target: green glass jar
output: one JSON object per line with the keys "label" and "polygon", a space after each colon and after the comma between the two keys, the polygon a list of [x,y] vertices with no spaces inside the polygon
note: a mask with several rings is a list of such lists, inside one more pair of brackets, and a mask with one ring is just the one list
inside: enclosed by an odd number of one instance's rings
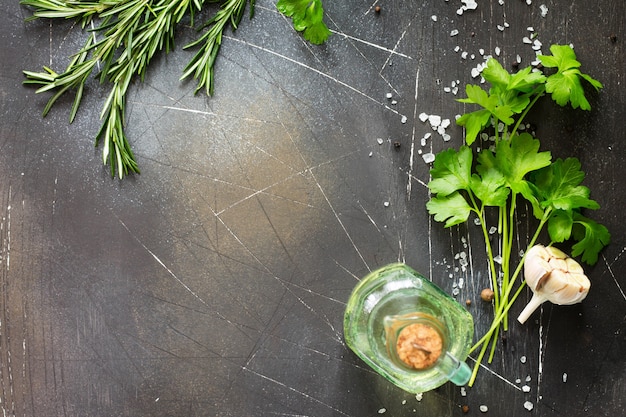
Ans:
{"label": "green glass jar", "polygon": [[367,275],[354,289],[349,299],[344,318],[344,336],[347,344],[359,357],[376,371],[394,384],[411,393],[419,393],[431,390],[449,381],[459,385],[467,384],[472,371],[464,361],[468,356],[474,331],[472,315],[456,301],[427,279],[405,264],[397,263],[385,266]]}

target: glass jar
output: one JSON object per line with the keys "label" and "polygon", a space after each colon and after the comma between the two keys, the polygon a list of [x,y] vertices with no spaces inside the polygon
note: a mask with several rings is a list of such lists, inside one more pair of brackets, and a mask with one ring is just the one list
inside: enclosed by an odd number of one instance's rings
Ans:
{"label": "glass jar", "polygon": [[354,289],[349,299],[344,318],[344,336],[347,344],[359,357],[376,371],[394,384],[409,392],[418,393],[434,389],[449,381],[459,385],[467,384],[472,371],[464,361],[468,356],[474,331],[473,319],[470,313],[451,297],[413,269],[402,263],[395,263],[383,267],[367,275]]}

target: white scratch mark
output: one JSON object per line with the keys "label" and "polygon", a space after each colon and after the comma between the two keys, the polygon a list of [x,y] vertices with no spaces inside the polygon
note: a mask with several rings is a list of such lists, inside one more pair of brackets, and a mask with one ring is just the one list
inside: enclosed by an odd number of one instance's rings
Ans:
{"label": "white scratch mark", "polygon": [[[412,60],[412,57],[402,53],[397,52],[397,48],[400,41],[406,33],[406,31],[402,34],[400,40],[396,44],[392,50],[386,47],[361,39],[339,32],[332,30],[330,31],[337,35],[366,45],[374,48],[382,50],[389,53],[390,55],[394,55]],[[390,61],[388,58],[386,62]]]}
{"label": "white scratch mark", "polygon": [[173,278],[187,291],[195,298],[199,301],[205,306],[209,307],[208,303],[205,301],[185,283],[153,252],[140,240],[137,237],[122,220],[118,217],[119,222],[127,231],[140,245],[144,250],[150,254],[159,265],[167,271],[169,275]]}
{"label": "white scratch mark", "polygon": [[[608,271],[616,285],[624,300],[626,300],[626,295],[623,289],[617,279],[612,269],[605,256],[603,254],[602,257],[604,261]],[[618,259],[619,259],[626,249],[626,248],[623,248],[622,250],[617,256],[614,261],[614,262]]]}
{"label": "white scratch mark", "polygon": [[411,142],[410,156],[409,161],[409,168],[407,186],[407,197],[409,201],[411,199],[412,181],[415,153],[416,124],[418,105],[419,78],[420,71],[418,66],[416,73],[415,79],[414,102],[415,102],[413,116],[413,124]]}
{"label": "white scratch mark", "polygon": [[351,244],[354,249],[368,270],[371,271],[371,269],[367,263],[367,262],[358,248],[352,237],[331,202],[323,188],[315,177],[312,171],[311,174],[312,175],[318,188],[322,194],[327,204],[347,237]]}
{"label": "white scratch mark", "polygon": [[6,271],[8,272],[10,269],[10,263],[11,241],[11,208],[12,192],[12,188],[13,187],[9,186],[8,199],[7,211],[6,220],[6,242],[4,242],[6,245],[6,257],[5,255],[6,263]]}
{"label": "white scratch mark", "polygon": [[[387,58],[380,71],[382,72],[384,69],[388,64],[390,60],[392,55],[397,53],[396,50],[406,34],[413,20],[412,18],[409,22],[409,23],[403,32],[398,39],[395,45],[394,46],[393,50],[389,50],[390,54]],[[407,58],[411,59],[413,59],[407,56],[406,56]],[[403,53],[399,55],[403,56]]]}
{"label": "white scratch mark", "polygon": [[[521,387],[505,378],[501,375],[495,372],[483,364],[480,364],[480,367],[484,369],[488,372],[495,376],[512,387],[518,390],[519,391],[521,391]],[[473,357],[469,357],[472,361],[477,362],[476,361]]]}
{"label": "white scratch mark", "polygon": [[319,75],[329,79],[334,82],[352,91],[377,104],[397,115],[404,117],[405,116],[386,104],[368,95],[364,92],[334,77],[308,65],[266,48],[249,42],[228,36],[224,36],[224,38],[255,48],[288,61],[318,74]]}
{"label": "white scratch mark", "polygon": [[298,394],[307,399],[315,402],[334,411],[335,412],[345,416],[349,416],[337,408],[318,399],[302,391],[300,391],[282,382],[268,376],[255,371],[244,366],[243,369],[265,380],[275,384],[281,387]]}

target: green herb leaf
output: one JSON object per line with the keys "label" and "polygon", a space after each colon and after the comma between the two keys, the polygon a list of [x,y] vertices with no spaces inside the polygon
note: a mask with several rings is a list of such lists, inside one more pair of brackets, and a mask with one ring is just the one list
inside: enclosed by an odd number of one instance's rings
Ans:
{"label": "green herb leaf", "polygon": [[465,136],[465,143],[470,146],[476,139],[479,133],[490,124],[491,116],[491,111],[483,109],[468,113],[466,113],[456,120],[456,123],[461,126],[465,126],[466,131]]}
{"label": "green herb leaf", "polygon": [[575,109],[580,107],[583,110],[590,110],[591,106],[585,96],[583,87],[580,78],[584,79],[592,85],[597,90],[602,89],[602,84],[588,75],[584,74],[578,69],[581,65],[577,58],[573,49],[567,45],[553,45],[549,48],[553,56],[541,55],[537,56],[545,67],[557,68],[557,72],[547,78],[546,85],[546,92],[550,93],[554,101],[563,107],[569,103]]}
{"label": "green herb leaf", "polygon": [[573,223],[573,213],[570,211],[560,210],[556,210],[552,212],[548,221],[548,231],[550,238],[553,242],[563,242],[571,238]]}
{"label": "green herb leaf", "polygon": [[569,211],[580,208],[599,209],[599,205],[596,201],[589,199],[590,191],[586,186],[580,185],[585,176],[581,169],[580,161],[576,158],[568,158],[564,160],[558,159],[548,166],[535,173],[532,181],[536,193],[541,199],[541,205],[545,208],[552,207],[556,209]]}
{"label": "green herb leaf", "polygon": [[500,171],[494,168],[490,168],[482,172],[480,176],[477,174],[473,174],[471,180],[471,189],[475,196],[482,201],[483,206],[489,206],[504,207],[506,204],[511,190],[506,186],[506,180]]}
{"label": "green herb leaf", "polygon": [[466,146],[462,146],[458,152],[453,149],[448,149],[437,154],[431,170],[431,180],[428,185],[431,192],[441,197],[447,196],[458,190],[468,190],[470,185],[472,162],[472,150]]}
{"label": "green herb leaf", "polygon": [[453,194],[443,197],[435,197],[426,203],[426,207],[429,213],[434,216],[434,219],[439,222],[445,222],[445,226],[446,228],[463,223],[467,220],[472,210],[464,197],[458,192],[454,192]]}
{"label": "green herb leaf", "polygon": [[323,21],[324,12],[321,0],[278,0],[276,7],[284,15],[292,18],[294,29],[303,33],[305,39],[314,44],[321,44],[325,42],[331,33]]}
{"label": "green herb leaf", "polygon": [[549,165],[551,161],[551,153],[547,151],[539,152],[540,144],[539,140],[533,138],[530,134],[525,132],[519,135],[515,135],[509,140],[504,140],[499,142],[496,147],[495,159],[497,168],[503,173],[510,188],[517,192],[521,183],[526,183],[525,176],[531,172],[540,169]]}
{"label": "green herb leaf", "polygon": [[582,261],[592,265],[597,262],[599,252],[610,242],[611,235],[606,227],[586,217],[579,213],[575,213],[573,218],[574,224],[573,230],[574,238],[579,241],[572,246],[572,256],[577,256],[582,255]]}

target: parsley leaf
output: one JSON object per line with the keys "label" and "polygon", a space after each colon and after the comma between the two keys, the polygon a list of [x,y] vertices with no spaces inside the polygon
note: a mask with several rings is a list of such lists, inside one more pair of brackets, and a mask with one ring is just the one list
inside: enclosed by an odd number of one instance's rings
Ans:
{"label": "parsley leaf", "polygon": [[490,206],[503,207],[506,205],[508,197],[510,193],[510,189],[505,186],[506,180],[500,171],[494,168],[490,168],[482,172],[480,176],[477,174],[473,174],[471,180],[471,189],[474,194],[481,201],[484,206]]}
{"label": "parsley leaf", "polygon": [[449,149],[438,153],[433,164],[431,171],[432,180],[429,182],[428,186],[431,191],[441,197],[445,197],[459,190],[468,190],[470,187],[470,183],[472,163],[472,150],[468,147],[463,145],[458,152],[453,149]]}
{"label": "parsley leaf", "polygon": [[590,76],[582,73],[578,68],[582,65],[576,58],[577,58],[573,49],[568,45],[553,45],[549,48],[553,55],[539,55],[538,58],[545,67],[557,68],[557,72],[548,77],[546,83],[546,92],[551,93],[553,100],[563,107],[569,102],[574,109],[581,107],[582,110],[590,110],[591,106],[585,96],[583,87],[580,78],[584,79],[594,87],[597,91],[603,87],[601,83]]}
{"label": "parsley leaf", "polygon": [[600,252],[604,246],[608,245],[611,236],[606,227],[576,212],[573,218],[574,224],[573,233],[575,239],[579,241],[572,246],[572,256],[577,256],[582,255],[581,260],[591,265],[596,263]]}
{"label": "parsley leaf", "polygon": [[455,225],[463,223],[467,220],[472,210],[464,197],[458,192],[454,192],[453,194],[443,197],[435,197],[426,203],[426,207],[429,213],[434,216],[434,219],[439,222],[445,222],[444,227],[448,228]]}
{"label": "parsley leaf", "polygon": [[294,29],[302,33],[305,39],[314,44],[321,44],[325,42],[331,33],[327,26],[323,21],[324,12],[321,0],[278,0],[276,7],[284,15],[292,18]]}
{"label": "parsley leaf", "polygon": [[600,204],[589,198],[590,192],[587,186],[580,185],[584,178],[584,173],[580,170],[581,166],[580,161],[576,158],[568,158],[564,160],[558,159],[549,166],[544,168],[537,172],[533,179],[533,186],[537,195],[542,199],[541,204],[544,208],[552,207],[556,209],[565,210],[572,210],[581,208],[598,209]]}

